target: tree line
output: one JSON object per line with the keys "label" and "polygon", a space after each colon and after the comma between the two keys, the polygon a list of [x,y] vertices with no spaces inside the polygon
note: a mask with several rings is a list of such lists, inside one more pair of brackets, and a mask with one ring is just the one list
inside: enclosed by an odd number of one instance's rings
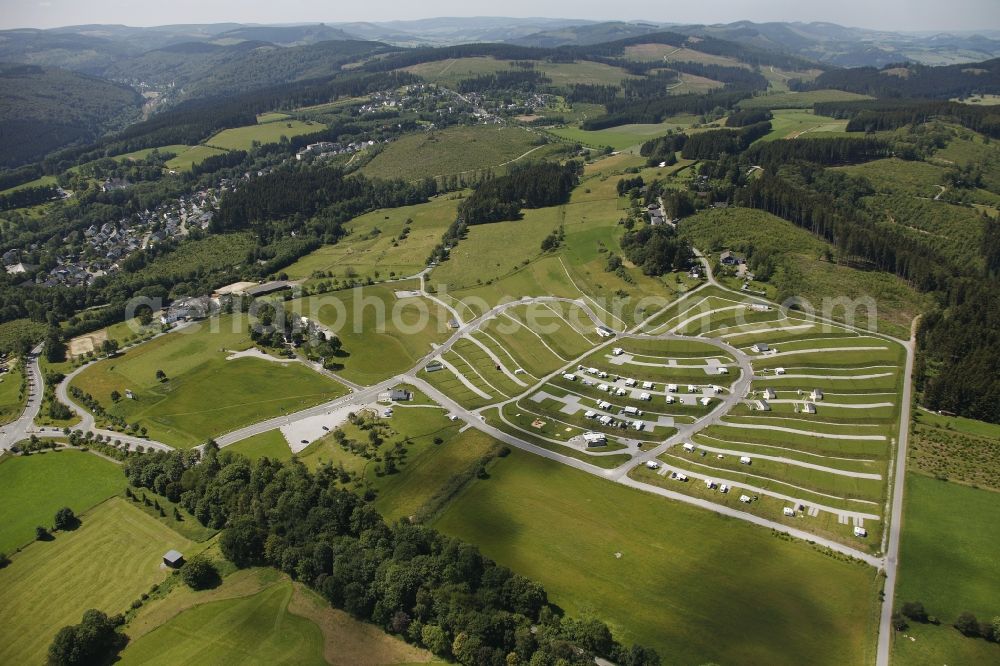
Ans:
{"label": "tree line", "polygon": [[746,153],[750,161],[775,167],[785,163],[798,160],[830,166],[856,164],[889,157],[892,153],[890,145],[885,141],[873,138],[846,137],[830,137],[764,142],[753,145]]}
{"label": "tree line", "polygon": [[643,226],[638,229],[626,232],[621,239],[622,251],[629,260],[640,268],[644,274],[651,276],[659,276],[674,270],[682,270],[689,266],[694,255],[689,241],[678,237],[673,229],[663,226]]}
{"label": "tree line", "polygon": [[53,185],[48,185],[44,186],[30,187],[20,189],[8,194],[0,196],[0,211],[3,211],[37,205],[51,200],[59,196],[57,187]]}
{"label": "tree line", "polygon": [[635,123],[654,124],[662,122],[665,118],[680,114],[704,114],[718,108],[726,109],[731,108],[741,100],[751,96],[751,90],[724,90],[701,95],[690,94],[666,96],[659,98],[634,101],[619,100],[607,105],[607,113],[584,121],[580,127],[588,131]]}
{"label": "tree line", "polygon": [[690,135],[684,144],[682,150],[682,156],[686,159],[717,159],[720,154],[736,154],[745,151],[753,142],[769,133],[772,128],[770,121],[765,121],[737,129],[725,129],[711,130]]}
{"label": "tree line", "polygon": [[661,663],[655,651],[641,646],[625,647],[615,640],[607,626],[598,620],[569,618],[549,603],[544,587],[482,556],[473,546],[404,520],[389,526],[368,502],[342,487],[339,472],[328,464],[313,473],[298,461],[284,462],[263,458],[253,463],[239,454],[223,453],[210,441],[200,462],[196,452],[154,453],[127,460],[123,468],[131,484],[149,489],[158,484],[168,498],[173,496],[204,525],[221,528],[220,547],[224,556],[240,567],[260,565],[275,567],[317,591],[331,604],[446,659],[477,666],[560,663],[591,666],[596,655],[626,666],[652,666]]}
{"label": "tree line", "polygon": [[983,62],[941,66],[931,66],[915,63],[890,64],[883,68],[863,67],[826,70],[811,82],[789,81],[789,87],[793,90],[837,89],[882,98],[926,98],[947,99],[966,96],[975,93],[1000,94],[1000,57]]}
{"label": "tree line", "polygon": [[842,102],[824,102],[814,105],[815,113],[849,120],[847,128],[848,132],[871,132],[893,130],[905,126],[922,124],[937,118],[952,119],[967,128],[994,138],[1000,138],[1000,113],[992,106],[977,106],[948,101],[920,99],[877,100]]}

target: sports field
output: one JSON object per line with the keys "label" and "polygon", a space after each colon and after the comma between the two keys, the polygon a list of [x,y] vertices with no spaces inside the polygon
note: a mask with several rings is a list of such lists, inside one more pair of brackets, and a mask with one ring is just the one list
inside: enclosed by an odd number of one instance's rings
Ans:
{"label": "sports field", "polygon": [[336,334],[343,343],[343,353],[334,360],[344,367],[340,371],[347,380],[371,384],[412,368],[418,359],[432,350],[431,343],[439,343],[447,338],[450,330],[447,325],[450,315],[438,304],[424,298],[412,297],[397,299],[394,293],[396,289],[412,289],[414,285],[402,283],[397,285],[374,286],[329,293],[288,302],[286,306],[291,312],[314,319]]}
{"label": "sports field", "polygon": [[34,539],[34,528],[39,525],[51,528],[55,512],[66,505],[79,515],[106,499],[123,491],[127,483],[120,466],[90,453],[70,450],[23,456],[6,455],[0,458],[0,552],[10,553],[16,549],[29,543]]}
{"label": "sports field", "polygon": [[331,276],[338,278],[378,279],[412,275],[424,268],[427,259],[449,225],[454,221],[459,200],[450,196],[442,196],[423,204],[390,209],[380,209],[355,218],[346,224],[350,234],[333,245],[326,245],[303,257],[284,270],[292,280],[315,277],[318,281]]}
{"label": "sports field", "polygon": [[[298,363],[279,363],[257,358],[226,359],[232,352],[248,348],[250,342],[242,322],[231,316],[223,316],[156,339],[127,351],[123,355],[95,363],[75,378],[72,384],[96,398],[111,414],[145,425],[151,438],[180,447],[197,446],[209,438],[248,424],[324,402],[343,394],[345,389],[334,381]],[[115,389],[124,397],[126,389],[134,392],[135,400],[124,398],[113,404],[110,395]],[[161,382],[156,379],[156,370],[163,370],[167,379]]]}
{"label": "sports field", "polygon": [[205,145],[225,150],[250,150],[255,142],[261,144],[278,143],[282,137],[292,138],[299,135],[315,133],[326,129],[326,125],[312,121],[289,120],[278,122],[269,122],[222,130],[205,141]]}
{"label": "sports field", "polygon": [[[541,458],[515,451],[492,466],[489,479],[474,482],[437,520],[434,527],[477,544],[485,554],[546,586],[550,599],[574,616],[593,615],[609,623],[618,640],[641,642],[656,647],[669,663],[814,664],[864,663],[873,660],[878,581],[873,569],[826,556],[804,543],[777,538],[759,528],[619,486]],[[758,604],[761,597],[771,600],[765,608]]]}
{"label": "sports field", "polygon": [[124,612],[130,603],[168,575],[161,567],[161,557],[168,549],[177,549],[189,557],[199,551],[199,547],[120,498],[113,498],[84,514],[79,529],[59,535],[51,542],[35,542],[13,557],[10,565],[0,571],[0,587],[5,601],[0,607],[0,663],[11,664],[42,663],[48,645],[60,627],[79,622],[84,609],[96,608],[110,614]]}
{"label": "sports field", "polygon": [[478,125],[452,127],[441,130],[433,130],[408,134],[390,143],[361,170],[363,174],[375,178],[401,178],[409,181],[433,177],[471,172],[480,169],[497,168],[516,159],[541,146],[538,136],[522,128]]}

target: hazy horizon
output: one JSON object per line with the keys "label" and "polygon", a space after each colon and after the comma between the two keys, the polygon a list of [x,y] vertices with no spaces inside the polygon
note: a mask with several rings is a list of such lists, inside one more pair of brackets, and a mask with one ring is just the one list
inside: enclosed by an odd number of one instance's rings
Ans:
{"label": "hazy horizon", "polygon": [[61,0],[15,3],[4,0],[4,11],[0,16],[0,28],[52,28],[82,25],[105,24],[145,27],[182,24],[240,23],[247,24],[279,24],[381,22],[444,18],[545,18],[602,21],[647,21],[659,23],[694,24],[730,23],[743,20],[758,22],[827,22],[849,27],[908,32],[979,32],[1000,30],[1000,3],[995,0],[955,0],[946,6],[935,0],[887,0],[878,4],[862,0],[845,0],[835,4],[811,1],[779,0],[763,3],[746,0],[720,0],[709,7],[701,6],[664,7],[662,3],[651,0],[639,0],[628,5],[629,16],[608,16],[607,4],[586,0],[575,2],[552,0],[540,12],[538,3],[522,0],[511,0],[504,5],[506,12],[498,13],[494,4],[453,0],[431,0],[416,7],[378,0],[357,6],[335,8],[315,0],[289,0],[283,3],[249,6],[235,0],[177,0],[167,5],[148,6],[143,3],[124,3],[119,0],[94,0],[85,4]]}

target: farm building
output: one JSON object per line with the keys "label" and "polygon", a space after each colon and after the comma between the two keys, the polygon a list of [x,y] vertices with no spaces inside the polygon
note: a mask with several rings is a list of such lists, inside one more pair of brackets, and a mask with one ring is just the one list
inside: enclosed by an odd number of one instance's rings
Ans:
{"label": "farm building", "polygon": [[258,297],[291,288],[291,283],[286,280],[280,280],[262,283],[245,289],[244,293],[252,297]]}
{"label": "farm building", "polygon": [[606,436],[604,434],[595,432],[586,432],[582,435],[588,447],[604,446],[607,442]]}
{"label": "farm building", "polygon": [[184,559],[182,554],[176,550],[171,549],[163,555],[162,559],[165,566],[172,568],[180,568],[184,563]]}

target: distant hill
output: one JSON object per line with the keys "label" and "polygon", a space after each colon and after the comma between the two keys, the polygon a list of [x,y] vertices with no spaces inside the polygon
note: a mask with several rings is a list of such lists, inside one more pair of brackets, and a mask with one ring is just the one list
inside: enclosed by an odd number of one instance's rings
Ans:
{"label": "distant hill", "polygon": [[[381,22],[369,24],[388,31],[396,36],[408,35],[412,44],[437,45],[452,45],[475,42],[504,42],[544,31],[598,23],[594,21],[570,19],[491,17],[441,17],[435,18]],[[371,34],[371,38],[399,43],[389,35]]]}
{"label": "distant hill", "polygon": [[72,33],[60,33],[31,29],[0,31],[0,62],[16,62],[46,66],[56,66],[92,74],[98,74],[115,61],[128,56],[135,51],[127,44],[104,38]]}
{"label": "distant hill", "polygon": [[826,64],[844,67],[872,66],[879,67],[889,64],[909,61],[938,65],[980,61],[1000,56],[1000,41],[979,35],[923,34],[911,34],[846,27],[826,22],[802,23],[788,23],[784,22],[758,23],[741,21],[727,24],[678,26],[673,29],[686,34],[714,37],[766,49],[785,51]]}
{"label": "distant hill", "polygon": [[989,61],[934,67],[915,63],[878,68],[870,67],[843,69],[834,69],[824,72],[807,87],[815,89],[833,88],[883,98],[932,98],[947,99],[975,94],[1000,94],[1000,57]]}
{"label": "distant hill", "polygon": [[526,46],[543,47],[555,47],[569,45],[589,45],[609,42],[659,31],[660,27],[654,24],[615,22],[600,23],[575,26],[568,26],[552,30],[539,32],[509,40],[509,43]]}
{"label": "distant hill", "polygon": [[0,98],[0,166],[10,167],[43,157],[46,153],[69,144],[93,140],[105,132],[120,128],[139,118],[143,98],[132,89],[79,73],[56,68],[17,64],[0,64],[0,88],[4,93]]}
{"label": "distant hill", "polygon": [[241,27],[214,35],[213,41],[217,43],[226,43],[234,40],[261,41],[284,46],[295,46],[311,44],[324,41],[342,40],[351,40],[356,38],[341,29],[321,24],[311,25],[278,27],[272,26],[257,26]]}

